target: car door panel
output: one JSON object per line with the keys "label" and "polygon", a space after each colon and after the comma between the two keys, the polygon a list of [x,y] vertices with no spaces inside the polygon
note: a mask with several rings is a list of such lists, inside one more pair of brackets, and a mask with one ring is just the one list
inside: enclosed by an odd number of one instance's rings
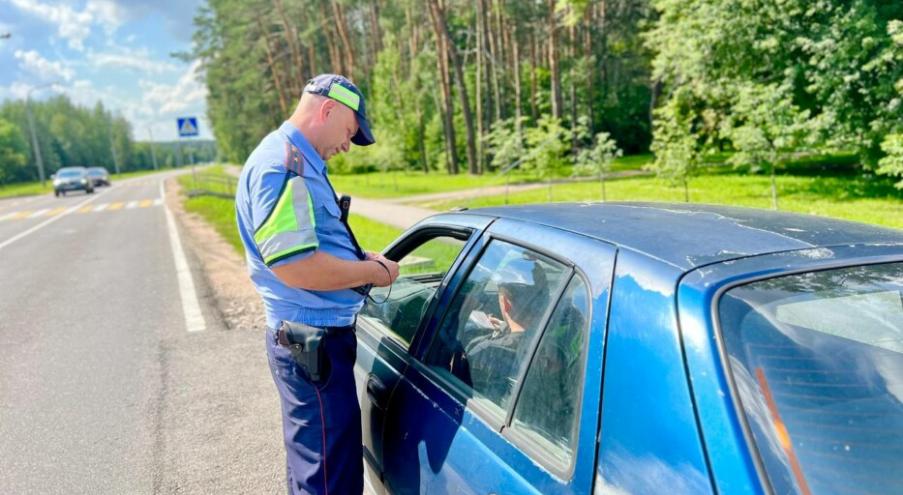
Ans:
{"label": "car door panel", "polygon": [[365,462],[374,479],[369,480],[373,486],[381,485],[383,466],[383,433],[388,403],[398,382],[409,362],[409,349],[416,347],[418,336],[428,323],[431,314],[441,302],[444,289],[453,277],[458,267],[467,262],[468,253],[478,244],[483,229],[492,222],[492,218],[473,216],[452,222],[446,218],[444,222],[425,220],[404,234],[385,251],[388,258],[398,260],[414,247],[411,241],[426,232],[435,236],[454,231],[459,232],[466,228],[471,234],[434,294],[426,304],[423,319],[409,346],[398,337],[376,323],[364,317],[359,318],[357,323],[358,353],[355,369],[355,376],[358,398],[361,410]]}
{"label": "car door panel", "polygon": [[[517,436],[506,433],[505,424],[508,418],[480,405],[480,399],[464,395],[433,369],[413,360],[400,380],[391,400],[385,423],[384,459],[385,483],[393,493],[546,493],[551,494],[591,493],[593,480],[601,384],[601,371],[607,306],[615,249],[607,244],[580,236],[573,236],[553,228],[530,225],[508,220],[497,220],[488,230],[488,236],[479,243],[485,245],[492,237],[507,240],[531,247],[532,241],[542,241],[543,248],[532,246],[539,251],[561,255],[590,284],[592,315],[587,342],[585,369],[590,373],[583,381],[581,413],[579,420],[578,444],[572,470],[563,477],[554,475],[525,453],[517,444]],[[466,273],[455,273],[456,284],[443,294],[444,302],[426,330],[417,337],[421,340],[414,354],[420,359],[441,320],[441,311],[445,310]],[[472,266],[480,253],[475,250],[468,266]]]}

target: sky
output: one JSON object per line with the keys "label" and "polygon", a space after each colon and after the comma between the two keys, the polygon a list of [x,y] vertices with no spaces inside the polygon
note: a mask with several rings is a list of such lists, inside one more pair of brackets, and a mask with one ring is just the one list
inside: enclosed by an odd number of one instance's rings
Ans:
{"label": "sky", "polygon": [[165,141],[177,139],[176,118],[187,116],[197,116],[202,138],[213,138],[206,117],[206,87],[197,77],[198,62],[184,62],[172,57],[172,53],[190,51],[194,16],[204,0],[0,0],[0,35],[10,33],[10,38],[0,40],[0,101],[25,98],[29,90],[35,100],[45,99],[61,93],[80,105],[93,107],[99,100],[107,108],[131,121],[134,140]]}

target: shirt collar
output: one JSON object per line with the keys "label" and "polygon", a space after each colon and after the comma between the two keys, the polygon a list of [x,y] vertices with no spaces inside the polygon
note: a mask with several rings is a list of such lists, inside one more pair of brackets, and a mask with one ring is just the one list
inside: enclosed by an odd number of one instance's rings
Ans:
{"label": "shirt collar", "polygon": [[318,173],[323,174],[326,164],[314,148],[299,130],[289,121],[285,121],[280,127],[280,131],[287,136],[292,143],[299,149],[304,158]]}

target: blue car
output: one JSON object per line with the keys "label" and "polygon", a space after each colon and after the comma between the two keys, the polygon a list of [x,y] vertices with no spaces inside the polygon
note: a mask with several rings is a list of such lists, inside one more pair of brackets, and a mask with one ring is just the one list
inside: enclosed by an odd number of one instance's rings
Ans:
{"label": "blue car", "polygon": [[401,275],[391,289],[374,290],[357,323],[358,355],[355,371],[361,408],[368,492],[403,494],[750,494],[903,493],[903,232],[824,218],[739,208],[680,204],[540,204],[447,213],[426,219],[402,235],[384,253],[401,264]]}

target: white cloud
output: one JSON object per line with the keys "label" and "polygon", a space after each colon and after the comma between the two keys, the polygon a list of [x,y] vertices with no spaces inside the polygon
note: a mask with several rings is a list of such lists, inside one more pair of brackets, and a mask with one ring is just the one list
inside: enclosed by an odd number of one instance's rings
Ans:
{"label": "white cloud", "polygon": [[197,72],[200,62],[195,60],[174,85],[155,83],[144,80],[140,81],[139,85],[143,91],[143,101],[146,106],[157,110],[157,114],[170,114],[181,111],[193,106],[204,103],[207,95],[207,87],[197,79]]}
{"label": "white cloud", "polygon": [[20,67],[46,81],[57,79],[68,81],[72,79],[74,75],[73,70],[62,63],[58,61],[51,61],[44,58],[37,52],[33,50],[27,51],[17,50],[14,54],[15,58],[20,61]]}
{"label": "white cloud", "polygon": [[121,48],[114,51],[97,53],[93,52],[89,53],[87,57],[90,64],[98,68],[122,68],[129,69],[141,72],[148,72],[158,74],[166,72],[178,70],[178,66],[171,62],[164,60],[155,60],[147,49],[134,50],[126,48]]}
{"label": "white cloud", "polygon": [[59,4],[53,5],[30,0],[9,0],[12,4],[22,11],[43,19],[57,26],[57,35],[67,40],[70,47],[80,51],[84,49],[84,40],[90,35],[92,26],[96,24],[101,25],[106,31],[108,35],[115,31],[125,20],[125,11],[114,2],[107,0],[89,0],[82,11],[78,11],[67,5]]}

